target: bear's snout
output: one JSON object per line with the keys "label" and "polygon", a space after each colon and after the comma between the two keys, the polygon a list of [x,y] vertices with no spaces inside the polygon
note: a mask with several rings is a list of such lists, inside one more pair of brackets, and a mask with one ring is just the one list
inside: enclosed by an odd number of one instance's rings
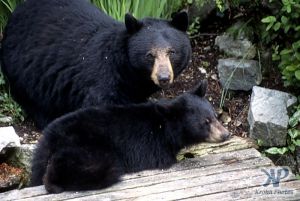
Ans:
{"label": "bear's snout", "polygon": [[170,59],[166,50],[162,49],[164,50],[156,50],[155,53],[152,54],[155,55],[154,65],[153,66],[151,76],[152,81],[157,85],[162,88],[166,88],[167,87],[171,84],[173,83],[174,75],[173,68],[171,64]]}
{"label": "bear's snout", "polygon": [[216,119],[210,124],[210,131],[209,135],[207,139],[208,142],[221,142],[225,141],[230,138],[231,135],[229,131]]}
{"label": "bear's snout", "polygon": [[169,72],[167,67],[164,67],[162,66],[158,69],[162,69],[158,72],[157,77],[159,83],[159,87],[160,86],[163,88],[168,86],[171,82],[171,77],[172,77],[170,73],[172,72]]}

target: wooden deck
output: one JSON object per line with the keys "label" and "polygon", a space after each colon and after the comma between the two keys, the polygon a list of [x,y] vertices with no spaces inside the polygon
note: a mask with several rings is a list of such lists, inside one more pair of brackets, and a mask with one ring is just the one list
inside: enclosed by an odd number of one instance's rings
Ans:
{"label": "wooden deck", "polygon": [[[217,145],[201,145],[188,150],[184,150],[179,156],[180,159],[187,152],[192,152],[198,156],[194,158],[184,160],[178,163],[171,168],[166,170],[162,170],[146,171],[124,176],[123,181],[109,188],[96,191],[72,192],[67,192],[59,194],[47,194],[42,186],[11,191],[0,194],[0,201],[13,200],[35,201],[72,200],[76,201],[121,200],[147,200],[151,201],[162,200],[202,200],[206,201],[219,200],[264,200],[268,201],[283,200],[300,200],[300,180],[296,180],[294,175],[289,171],[287,175],[281,171],[281,167],[275,167],[269,158],[263,157],[255,148],[249,148],[250,144],[239,138],[234,138],[233,140]],[[279,187],[274,186],[271,178],[269,186],[264,187],[263,184],[267,182],[269,177],[267,174],[274,170],[273,178],[279,178]]]}

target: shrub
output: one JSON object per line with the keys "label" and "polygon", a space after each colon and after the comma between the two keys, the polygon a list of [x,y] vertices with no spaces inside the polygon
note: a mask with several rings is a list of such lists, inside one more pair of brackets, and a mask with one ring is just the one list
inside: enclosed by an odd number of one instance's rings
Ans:
{"label": "shrub", "polygon": [[[264,17],[261,21],[266,24],[266,32],[262,35],[266,42],[272,43],[272,45],[274,52],[272,56],[273,60],[279,62],[279,67],[282,73],[282,77],[284,81],[284,86],[292,86],[300,89],[300,0],[281,0],[281,2],[276,2],[280,8],[279,13],[276,13],[276,15],[271,15]],[[269,0],[270,4],[274,1]]]}

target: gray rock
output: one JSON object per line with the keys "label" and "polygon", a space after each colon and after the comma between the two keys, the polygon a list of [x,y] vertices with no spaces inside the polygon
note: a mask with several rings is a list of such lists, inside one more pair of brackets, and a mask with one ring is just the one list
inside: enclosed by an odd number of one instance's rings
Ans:
{"label": "gray rock", "polygon": [[252,59],[256,56],[256,49],[254,45],[246,38],[240,39],[235,39],[231,36],[228,34],[223,34],[225,35],[217,36],[215,40],[215,45],[219,47],[219,49],[225,53],[227,55],[231,57],[237,58]]}
{"label": "gray rock", "polygon": [[36,144],[24,144],[17,148],[14,154],[8,159],[8,163],[12,164],[13,166],[21,168],[25,170],[25,174],[26,173],[29,175],[31,172],[31,162]]}
{"label": "gray rock", "polygon": [[242,60],[230,58],[228,59],[219,59],[217,69],[218,67],[218,72],[220,80],[220,82],[224,88],[232,90],[242,90],[247,91],[252,89],[252,87],[260,84],[262,79],[261,70],[258,62],[254,60]]}
{"label": "gray rock", "polygon": [[2,117],[0,117],[0,122],[3,123],[12,123],[13,121],[12,117],[6,116]]}
{"label": "gray rock", "polygon": [[0,127],[0,154],[5,154],[5,150],[8,148],[20,147],[20,141],[19,137],[16,133],[13,127],[11,126],[7,127]]}
{"label": "gray rock", "polygon": [[250,127],[250,137],[257,140],[257,139],[262,140],[262,145],[267,147],[278,146],[285,146],[286,144],[288,122],[289,118],[288,113],[288,108],[295,104],[297,102],[297,98],[287,93],[255,86],[252,92],[249,111],[248,116],[248,120]]}

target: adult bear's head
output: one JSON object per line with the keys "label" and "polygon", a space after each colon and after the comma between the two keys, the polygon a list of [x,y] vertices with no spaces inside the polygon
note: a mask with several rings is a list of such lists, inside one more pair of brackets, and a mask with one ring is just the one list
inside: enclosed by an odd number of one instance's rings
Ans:
{"label": "adult bear's head", "polygon": [[125,19],[125,23],[128,34],[129,32],[128,47],[128,53],[130,65],[136,70],[144,75],[154,82],[158,86],[162,88],[168,87],[173,81],[176,76],[187,66],[191,56],[191,47],[189,39],[186,33],[188,26],[188,17],[186,12],[181,12],[172,15],[171,21],[149,18],[138,20],[129,14],[126,14]]}

